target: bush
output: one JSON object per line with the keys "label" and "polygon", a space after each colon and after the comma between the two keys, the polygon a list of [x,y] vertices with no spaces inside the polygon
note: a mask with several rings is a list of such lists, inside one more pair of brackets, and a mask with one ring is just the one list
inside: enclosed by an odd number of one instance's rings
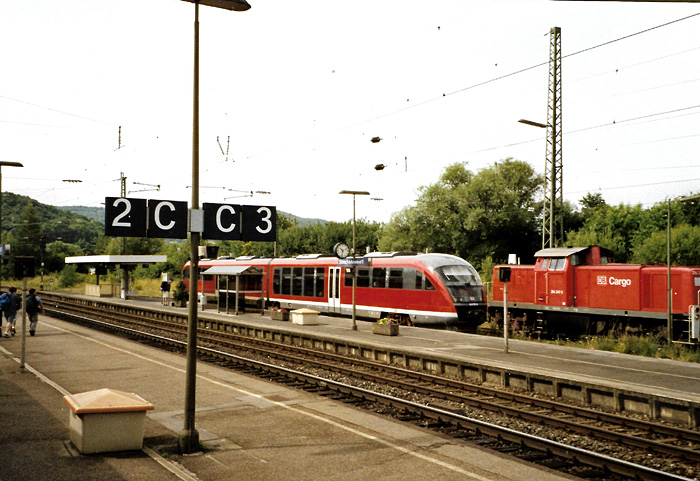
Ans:
{"label": "bush", "polygon": [[175,301],[188,301],[188,291],[186,290],[186,286],[184,282],[180,280],[175,285],[172,292],[172,299]]}
{"label": "bush", "polygon": [[66,265],[61,272],[59,278],[59,288],[68,288],[72,287],[81,282],[81,276],[78,274],[76,265]]}

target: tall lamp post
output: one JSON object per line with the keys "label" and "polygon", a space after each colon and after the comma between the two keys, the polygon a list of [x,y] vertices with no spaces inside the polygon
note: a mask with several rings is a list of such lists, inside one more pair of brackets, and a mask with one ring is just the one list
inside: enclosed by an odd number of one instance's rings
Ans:
{"label": "tall lamp post", "polygon": [[[561,177],[556,174],[557,170],[557,149],[552,148],[550,156],[547,160],[547,170],[550,174],[546,180],[548,183],[545,188],[543,211],[542,248],[551,247],[556,247],[559,241],[563,239],[563,217],[560,221],[560,228],[558,234],[555,225],[557,207],[556,203],[557,197],[556,192],[560,192],[561,186],[556,184],[561,181]],[[551,128],[551,125],[524,119],[520,119],[518,122],[524,124],[545,129],[549,128],[552,131],[551,140],[548,136],[548,144],[553,143],[556,136],[555,129]]]}
{"label": "tall lamp post", "polygon": [[197,342],[197,323],[198,250],[203,224],[203,218],[199,203],[199,4],[234,11],[245,11],[251,8],[246,0],[183,0],[195,4],[194,37],[194,67],[193,100],[192,181],[192,189],[190,235],[191,248],[190,253],[190,281],[188,315],[187,350],[186,359],[186,375],[184,419],[184,426],[178,437],[179,450],[185,454],[199,451],[199,434],[195,427],[196,360]]}
{"label": "tall lamp post", "polygon": [[[0,255],[5,255],[4,246],[2,243],[2,181],[1,168],[4,166],[23,167],[23,164],[19,162],[5,161],[0,161],[0,249],[3,253]],[[0,267],[0,288],[1,286],[1,278],[2,280],[1,265]]]}
{"label": "tall lamp post", "polygon": [[[351,194],[353,197],[353,225],[352,258],[354,259],[356,255],[356,195],[370,195],[370,193],[365,191],[355,191],[343,190],[338,193],[341,194]],[[353,264],[353,268],[352,300],[352,325],[351,330],[357,330],[356,315],[356,268]]]}

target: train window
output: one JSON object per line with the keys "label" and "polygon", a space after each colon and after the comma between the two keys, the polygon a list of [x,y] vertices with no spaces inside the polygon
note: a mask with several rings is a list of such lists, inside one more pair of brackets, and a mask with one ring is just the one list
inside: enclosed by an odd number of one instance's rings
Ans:
{"label": "train window", "polygon": [[272,272],[273,288],[273,293],[276,294],[280,294],[281,276],[281,270],[282,269],[274,268]]}
{"label": "train window", "polygon": [[566,259],[564,258],[552,258],[549,266],[549,270],[553,270],[557,271],[564,270],[566,263]]}
{"label": "train window", "polygon": [[578,254],[574,254],[570,256],[570,264],[573,266],[577,266],[581,264],[581,262],[580,258]]}
{"label": "train window", "polygon": [[212,281],[214,280],[214,276],[210,274],[206,274],[208,275],[202,275],[202,280],[205,281]]}
{"label": "train window", "polygon": [[442,277],[445,281],[446,285],[453,284],[461,284],[474,285],[478,283],[478,275],[474,269],[467,265],[448,265],[437,268],[436,270]]}
{"label": "train window", "polygon": [[314,290],[314,273],[313,269],[309,268],[304,268],[303,273],[303,295],[309,297],[313,296]]}
{"label": "train window", "polygon": [[388,287],[391,289],[403,289],[403,273],[404,269],[400,268],[389,268]]}
{"label": "train window", "polygon": [[372,268],[372,277],[371,286],[378,288],[386,288],[386,274],[387,268]]}
{"label": "train window", "polygon": [[309,297],[313,297],[315,292],[315,268],[304,268],[303,277],[303,295]]}
{"label": "train window", "polygon": [[288,295],[292,294],[292,269],[288,267],[284,267],[286,268],[282,268],[282,287],[281,294]]}
{"label": "train window", "polygon": [[317,267],[316,270],[315,293],[315,297],[321,297],[321,298],[325,297],[324,287],[325,287],[325,267]]}
{"label": "train window", "polygon": [[435,288],[431,282],[426,276],[425,278],[425,290],[435,290]]}
{"label": "train window", "polygon": [[183,270],[183,279],[189,279],[190,277],[190,269],[191,268],[187,267]]}
{"label": "train window", "polygon": [[548,263],[550,259],[548,258],[544,258],[542,263],[541,266],[541,270],[547,270],[548,268]]}
{"label": "train window", "polygon": [[[370,268],[357,268],[356,276],[357,274],[356,287],[370,287]],[[350,275],[350,284],[352,287],[352,278]]]}
{"label": "train window", "polygon": [[[414,283],[411,284],[413,289],[422,290],[423,288],[423,277],[424,279],[423,273],[414,269],[409,269],[408,277],[412,275],[414,279]],[[405,285],[410,285],[406,282],[409,280],[405,277]]]}
{"label": "train window", "polygon": [[407,289],[418,289],[422,287],[416,287],[416,270],[412,268],[402,268],[402,288]]}
{"label": "train window", "polygon": [[292,295],[301,296],[303,291],[303,268],[299,267],[294,267],[296,268],[292,268]]}

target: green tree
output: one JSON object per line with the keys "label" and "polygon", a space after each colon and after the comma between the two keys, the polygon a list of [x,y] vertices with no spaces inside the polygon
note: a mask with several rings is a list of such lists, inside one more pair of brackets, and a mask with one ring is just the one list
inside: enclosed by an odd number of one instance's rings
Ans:
{"label": "green tree", "polygon": [[37,217],[32,203],[28,201],[14,232],[16,233],[16,243],[13,247],[13,251],[15,255],[32,256],[38,259],[40,250],[39,247],[39,242],[41,227]]}
{"label": "green tree", "polygon": [[[342,240],[352,247],[352,220],[344,223],[333,222],[309,224],[303,226],[295,225],[281,233],[278,237],[278,256],[294,256],[302,254],[319,253],[331,253],[334,245]],[[362,255],[368,250],[377,250],[379,233],[381,228],[380,224],[362,219],[356,219],[356,251],[358,255]]]}
{"label": "green tree", "polygon": [[537,215],[541,206],[535,202],[536,195],[542,184],[542,179],[529,164],[508,158],[474,174],[466,169],[465,164],[453,164],[447,168],[437,183],[421,188],[421,194],[415,206],[407,207],[393,217],[383,230],[379,245],[381,250],[405,250],[442,252],[456,255],[471,261],[479,268],[482,259],[490,257],[497,261],[505,261],[509,253],[514,253],[524,259],[530,258],[540,244],[541,237],[538,233]]}
{"label": "green tree", "polygon": [[[697,249],[700,244],[700,226],[693,226],[685,224],[671,228],[671,265],[696,266],[700,266],[700,250]],[[667,232],[664,230],[660,230],[653,233],[640,244],[633,249],[632,262],[646,264],[666,264],[667,260]]]}
{"label": "green tree", "polygon": [[45,273],[60,271],[64,267],[66,257],[78,256],[85,255],[84,251],[79,246],[71,244],[67,244],[61,241],[57,241],[48,244],[44,255]]}
{"label": "green tree", "polygon": [[606,201],[604,199],[600,193],[587,193],[580,201],[579,199],[579,204],[581,204],[584,214],[589,211],[593,211],[597,209],[607,205]]}
{"label": "green tree", "polygon": [[121,255],[125,254],[132,255],[154,255],[158,254],[162,251],[164,244],[164,239],[157,238],[135,237],[115,237],[110,239],[106,245],[104,254],[113,255]]}

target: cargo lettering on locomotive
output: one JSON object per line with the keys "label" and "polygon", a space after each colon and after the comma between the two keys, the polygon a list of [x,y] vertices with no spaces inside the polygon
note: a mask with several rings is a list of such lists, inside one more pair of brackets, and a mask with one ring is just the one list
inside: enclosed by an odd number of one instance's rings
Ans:
{"label": "cargo lettering on locomotive", "polygon": [[626,287],[630,286],[632,282],[631,279],[618,279],[614,277],[610,276],[609,281],[610,285],[625,287]]}

